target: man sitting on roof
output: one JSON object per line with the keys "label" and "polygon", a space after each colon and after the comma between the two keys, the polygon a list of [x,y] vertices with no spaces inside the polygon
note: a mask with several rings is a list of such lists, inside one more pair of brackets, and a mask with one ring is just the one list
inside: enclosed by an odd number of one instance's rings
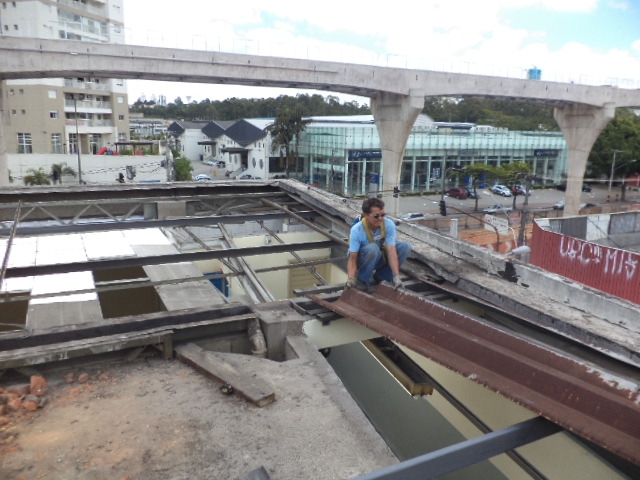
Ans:
{"label": "man sitting on roof", "polygon": [[412,247],[406,242],[400,242],[396,244],[396,227],[393,221],[385,218],[384,202],[377,198],[367,198],[362,205],[362,220],[354,224],[351,229],[349,245],[349,255],[347,267],[348,279],[345,285],[346,288],[355,287],[364,291],[371,292],[373,287],[382,281],[392,282],[396,288],[402,287],[402,282],[400,278],[400,268],[409,255]]}

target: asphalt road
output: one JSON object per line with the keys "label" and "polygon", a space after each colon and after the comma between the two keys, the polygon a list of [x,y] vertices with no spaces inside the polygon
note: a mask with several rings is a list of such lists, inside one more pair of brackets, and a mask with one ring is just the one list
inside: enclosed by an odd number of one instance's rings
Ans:
{"label": "asphalt road", "polygon": [[[400,200],[400,210],[399,215],[412,212],[418,212],[430,215],[440,216],[438,203],[440,199],[439,194],[416,196],[402,196]],[[548,209],[564,198],[565,192],[550,188],[545,189],[534,189],[528,201],[530,211]],[[620,187],[615,187],[609,192],[608,185],[602,185],[592,184],[592,192],[582,192],[581,203],[605,204],[617,202],[620,195]],[[496,204],[500,204],[506,207],[513,207],[513,197],[503,197],[493,193],[488,189],[479,190],[478,208],[481,212],[485,208]],[[194,161],[192,164],[194,168],[192,175],[207,174],[213,179],[226,179],[225,174],[227,168],[205,165],[201,162]],[[451,197],[445,197],[447,205],[470,213],[474,211],[475,203],[474,199],[459,200]],[[640,192],[627,188],[626,201],[640,203]],[[516,199],[516,209],[521,209],[524,197],[519,195]],[[453,208],[450,214],[454,215]]]}
{"label": "asphalt road", "polygon": [[[405,196],[400,198],[400,214],[412,212],[421,212],[429,215],[440,216],[439,207],[440,195],[424,195],[420,196]],[[538,209],[549,209],[556,203],[564,198],[566,193],[552,188],[533,190],[528,201],[530,211]],[[614,187],[610,193],[607,186],[592,186],[592,192],[582,192],[581,202],[586,203],[601,204],[614,203],[618,200],[620,193],[620,187]],[[500,204],[506,207],[513,207],[513,197],[503,197],[493,193],[488,189],[479,190],[478,209],[482,210],[492,205]],[[469,213],[473,212],[475,205],[475,199],[460,200],[450,197],[445,197],[447,205]],[[626,202],[640,202],[640,192],[627,188],[626,197]],[[516,201],[516,209],[521,209],[524,200],[524,196],[517,196]]]}

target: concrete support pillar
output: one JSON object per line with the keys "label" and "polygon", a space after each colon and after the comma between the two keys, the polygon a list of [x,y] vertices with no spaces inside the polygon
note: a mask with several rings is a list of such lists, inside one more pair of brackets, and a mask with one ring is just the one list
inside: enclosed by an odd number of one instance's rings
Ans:
{"label": "concrete support pillar", "polygon": [[8,159],[6,143],[5,125],[7,119],[5,109],[5,102],[4,98],[5,88],[3,88],[6,84],[0,81],[0,187],[9,185],[9,180]]}
{"label": "concrete support pillar", "polygon": [[[408,138],[418,116],[424,107],[424,91],[411,91],[409,96],[385,93],[380,93],[375,97],[371,99],[371,108],[378,132],[381,144],[383,168],[382,189],[388,191],[400,186],[401,167],[403,156]],[[392,197],[393,201],[386,201],[386,211],[391,214],[397,214],[399,210],[399,198]]]}
{"label": "concrete support pillar", "polygon": [[554,117],[558,123],[565,137],[569,153],[568,158],[569,162],[568,166],[567,185],[565,199],[565,212],[569,215],[578,215],[583,181],[588,156],[594,143],[602,131],[615,116],[615,104],[606,104],[602,107],[596,107],[583,104],[570,104],[555,108]]}

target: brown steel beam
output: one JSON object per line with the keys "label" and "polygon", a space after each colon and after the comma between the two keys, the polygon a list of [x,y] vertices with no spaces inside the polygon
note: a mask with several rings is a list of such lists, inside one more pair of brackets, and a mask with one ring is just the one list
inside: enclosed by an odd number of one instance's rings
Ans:
{"label": "brown steel beam", "polygon": [[497,328],[471,316],[430,301],[407,291],[398,291],[381,284],[373,296],[354,289],[347,289],[338,301],[332,303],[313,295],[309,296],[313,301],[345,317],[350,318],[410,349],[506,397],[565,428],[640,466],[640,395],[638,378],[622,377],[591,364],[571,358],[570,353],[558,351]]}

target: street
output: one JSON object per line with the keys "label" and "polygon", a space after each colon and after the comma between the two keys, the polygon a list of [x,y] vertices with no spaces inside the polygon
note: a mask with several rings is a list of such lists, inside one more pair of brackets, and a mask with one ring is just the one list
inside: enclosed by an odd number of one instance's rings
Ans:
{"label": "street", "polygon": [[[399,215],[411,212],[418,212],[427,214],[431,216],[440,216],[438,203],[441,195],[405,196],[400,198],[400,210]],[[528,200],[529,211],[550,209],[556,203],[565,198],[565,192],[550,188],[534,190]],[[615,203],[620,196],[620,187],[614,187],[609,195],[608,185],[592,185],[592,191],[581,193],[581,203],[592,203],[598,205],[606,205],[610,203]],[[513,197],[503,197],[493,193],[488,189],[479,189],[478,209],[481,213],[483,209],[493,205],[500,204],[505,207],[513,207]],[[450,197],[444,197],[449,209],[449,215],[455,215],[455,208],[468,213],[473,213],[475,205],[475,199],[468,199],[462,200]],[[633,202],[640,202],[640,192],[627,188],[626,197],[626,203]],[[521,210],[524,200],[524,196],[516,196],[516,209]]]}

